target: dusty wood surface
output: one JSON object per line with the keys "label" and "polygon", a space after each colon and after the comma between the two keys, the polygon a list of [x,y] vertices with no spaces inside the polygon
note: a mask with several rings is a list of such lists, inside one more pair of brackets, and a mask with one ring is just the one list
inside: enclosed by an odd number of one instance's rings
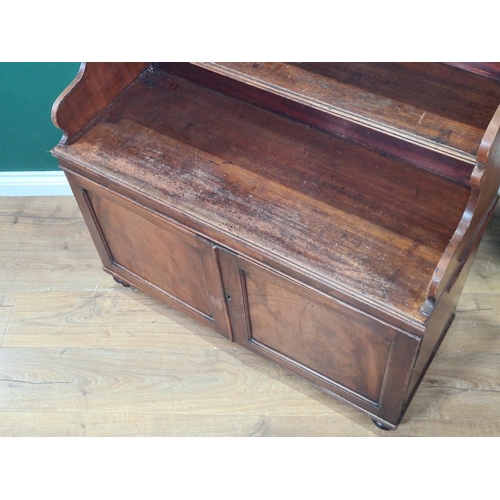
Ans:
{"label": "dusty wood surface", "polygon": [[448,180],[294,121],[267,112],[160,70],[137,79],[101,116],[98,123],[73,145],[54,149],[62,164],[85,165],[84,177],[98,176],[103,185],[112,184],[115,191],[133,190],[127,195],[140,202],[143,195],[157,200],[163,214],[167,208],[184,215],[186,225],[225,247],[260,260],[267,259],[269,264],[290,274],[294,270],[302,276],[309,276],[376,308],[388,309],[413,324],[425,322],[421,310],[432,275],[462,217],[470,194],[469,190]]}
{"label": "dusty wood surface", "polygon": [[0,436],[428,436],[500,436],[500,211],[498,207],[483,239],[461,299],[454,322],[398,429],[389,433],[377,430],[368,418],[303,381],[174,310],[130,288],[126,290],[101,271],[101,264],[73,198],[0,198]]}
{"label": "dusty wood surface", "polygon": [[202,67],[224,74],[253,86],[261,87],[335,115],[343,115],[372,127],[389,131],[410,141],[473,161],[481,142],[482,136],[498,105],[500,89],[496,80],[475,75],[438,63],[270,63],[227,63],[197,63]]}

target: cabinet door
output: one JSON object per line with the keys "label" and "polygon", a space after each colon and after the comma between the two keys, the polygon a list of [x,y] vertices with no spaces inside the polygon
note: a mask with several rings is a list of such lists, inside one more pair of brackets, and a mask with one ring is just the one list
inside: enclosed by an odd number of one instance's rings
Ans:
{"label": "cabinet door", "polygon": [[68,174],[68,178],[100,255],[105,270],[144,291],[186,312],[228,337],[229,327],[216,251],[212,244],[169,218],[83,178]]}
{"label": "cabinet door", "polygon": [[419,342],[417,338],[407,334],[325,294],[291,279],[269,268],[251,262],[221,249],[220,256],[225,291],[235,341],[279,364],[327,391],[353,403],[360,408],[393,424],[397,424],[401,413],[404,398]]}

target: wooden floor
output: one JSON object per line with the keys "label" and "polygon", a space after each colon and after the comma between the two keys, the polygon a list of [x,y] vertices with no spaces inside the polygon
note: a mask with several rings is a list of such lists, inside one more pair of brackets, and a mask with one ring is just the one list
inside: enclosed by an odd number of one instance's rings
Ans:
{"label": "wooden floor", "polygon": [[367,417],[294,376],[229,341],[187,317],[131,288],[123,288],[102,271],[100,262],[78,208],[72,197],[0,198],[0,436],[398,436],[500,436],[500,207],[496,210],[477,255],[457,311],[456,319],[397,431],[379,431]]}

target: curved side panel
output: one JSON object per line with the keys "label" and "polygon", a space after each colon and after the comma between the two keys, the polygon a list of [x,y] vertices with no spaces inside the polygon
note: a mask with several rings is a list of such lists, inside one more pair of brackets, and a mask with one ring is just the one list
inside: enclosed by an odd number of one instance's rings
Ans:
{"label": "curved side panel", "polygon": [[481,237],[490,216],[497,200],[497,194],[500,184],[500,106],[492,119],[483,137],[477,156],[477,162],[470,179],[471,194],[463,216],[455,232],[437,266],[428,289],[428,297],[422,309],[422,314],[429,315],[440,295],[452,287],[476,242]]}
{"label": "curved side panel", "polygon": [[52,119],[54,124],[65,132],[60,143],[65,144],[69,141],[92,120],[129,85],[148,67],[148,63],[82,63],[77,75],[73,81],[63,92],[55,102],[52,108]]}

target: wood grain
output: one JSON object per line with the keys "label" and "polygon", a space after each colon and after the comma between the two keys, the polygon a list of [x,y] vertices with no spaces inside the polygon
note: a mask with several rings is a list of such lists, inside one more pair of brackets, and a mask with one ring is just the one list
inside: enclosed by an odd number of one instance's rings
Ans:
{"label": "wood grain", "polygon": [[[361,317],[352,312],[288,282],[268,275],[257,268],[248,266],[244,275],[244,290],[248,321],[247,336],[249,341],[270,349],[278,355],[282,355],[367,398],[380,404],[380,393],[389,355],[394,330],[378,323],[371,318]],[[349,328],[355,325],[354,332]],[[278,325],[284,326],[281,331]]]}
{"label": "wood grain", "polygon": [[18,293],[13,292],[0,292],[0,345],[1,347],[4,337],[12,313],[13,307]]}
{"label": "wood grain", "polygon": [[453,285],[474,247],[474,241],[479,241],[492,215],[493,210],[498,200],[498,192],[500,185],[500,106],[496,111],[483,136],[477,155],[477,163],[470,178],[471,194],[462,218],[435,270],[429,286],[428,298],[422,310],[429,314],[431,305],[438,302],[440,296]]}
{"label": "wood grain", "polygon": [[496,62],[447,62],[446,64],[474,73],[491,78],[496,80],[500,80],[500,63]]}
{"label": "wood grain", "polygon": [[454,322],[450,332],[452,339],[446,337],[440,348],[440,352],[448,351],[471,352],[488,352],[494,354],[500,354],[500,319],[498,311],[500,311],[500,294],[477,293],[466,293],[462,297],[458,305]]}
{"label": "wood grain", "polygon": [[[35,223],[21,225],[4,240],[1,255],[20,238],[25,242],[24,252],[35,252],[28,241],[38,238],[37,244],[53,250],[40,254],[40,263],[52,270],[52,286],[60,291],[45,291],[42,270],[32,273],[33,289],[26,292],[17,282],[14,274],[5,282],[1,273],[3,290],[0,294],[2,307],[12,309],[0,355],[0,433],[4,436],[396,436],[500,436],[500,393],[498,371],[499,362],[500,300],[500,208],[496,211],[479,249],[457,311],[457,317],[397,430],[390,433],[377,430],[365,416],[262,358],[228,341],[208,328],[136,291],[119,286],[103,273],[87,232],[78,233],[82,217],[75,216],[70,222],[65,215],[77,211],[74,198],[48,198],[36,200],[1,198],[0,214],[16,211],[16,202],[26,218],[33,221],[36,214],[46,219],[43,233]],[[58,267],[62,252],[56,251],[61,235],[61,219],[65,219],[69,248],[76,243],[92,250],[97,265],[75,283],[64,267]],[[79,252],[67,252],[73,269],[81,265]],[[110,288],[94,290],[96,276],[100,276]]]}
{"label": "wood grain", "polygon": [[[1,199],[0,222],[0,294],[32,290],[90,290],[113,289],[115,284],[100,272],[101,262],[90,239],[88,230],[72,197],[45,198],[41,197],[5,197]],[[58,273],[66,273],[67,280],[62,282]]]}
{"label": "wood grain", "polygon": [[[153,413],[141,412],[123,413],[116,412],[102,413],[101,412],[45,412],[41,415],[33,412],[0,412],[0,436],[42,436],[57,437],[61,436],[118,437],[154,437],[158,436],[177,437],[225,437],[229,436],[254,437],[330,437],[334,436],[353,437],[387,437],[419,436],[436,437],[500,436],[500,422],[471,419],[414,419],[406,425],[404,434],[399,430],[392,433],[384,433],[362,424],[363,417],[348,416],[331,411],[327,414],[318,416],[297,416],[207,415],[202,413],[177,415],[169,413]],[[50,421],[50,426],[43,424]]]}
{"label": "wood grain", "polygon": [[500,88],[496,81],[437,63],[241,63],[197,63],[202,67],[258,87],[335,115],[348,116],[350,120],[360,122],[369,127],[390,130],[391,134],[398,135],[411,142],[420,142],[426,146],[473,162],[483,134],[497,107],[500,95]]}
{"label": "wood grain", "polygon": [[[202,349],[152,348],[135,349],[107,348],[0,348],[0,411],[12,411],[13,406],[23,411],[56,412],[77,411],[110,412],[110,407],[119,412],[140,412],[182,414],[187,413],[257,415],[265,414],[286,416],[301,415],[305,410],[309,414],[322,415],[325,411],[324,405],[303,395],[300,389],[305,383],[244,349],[231,345],[226,349],[206,348]],[[314,393],[315,389],[307,384],[307,392]]]}
{"label": "wood grain", "polygon": [[13,306],[14,305],[17,294],[18,293],[12,292],[0,292],[0,308],[9,308]]}
{"label": "wood grain", "polygon": [[55,148],[56,154],[67,168],[76,168],[79,163],[88,166],[85,176],[95,173],[103,183],[116,182],[115,189],[130,187],[136,199],[146,192],[166,207],[173,207],[185,217],[187,225],[227,247],[248,254],[253,248],[255,257],[260,260],[263,254],[288,269],[294,268],[365,302],[372,302],[382,309],[387,305],[410,322],[425,322],[420,309],[426,298],[426,289],[436,266],[463,214],[470,192],[465,187],[312,128],[196,85],[184,79],[158,71],[140,77],[105,112],[98,123],[73,145]]}
{"label": "wood grain", "polygon": [[111,255],[112,262],[136,274],[161,289],[178,298],[207,317],[211,317],[211,309],[196,239],[194,235],[183,231],[159,218],[155,224],[146,219],[147,211],[136,214],[117,204],[88,192],[88,197]]}
{"label": "wood grain", "polygon": [[[79,71],[74,80],[57,99],[52,108],[52,118],[54,125],[64,131],[64,135],[60,142],[64,143],[71,139],[114,99],[119,95],[121,91],[137,77],[139,73],[147,68],[147,63],[99,63],[82,63]],[[80,106],[79,102],[85,102],[85,106]]]}
{"label": "wood grain", "polygon": [[500,281],[500,262],[496,257],[500,252],[500,224],[499,209],[497,208],[486,230],[467,281],[467,287],[464,294],[468,293],[479,294],[495,294],[499,293],[498,284]]}
{"label": "wood grain", "polygon": [[[10,319],[8,334],[4,337],[3,347],[46,347],[139,348],[165,347],[185,349],[213,348],[217,346],[225,345],[225,341],[213,330],[202,326],[196,321],[183,314],[132,288],[124,289],[117,287],[109,291],[53,292],[23,292],[19,293],[14,313]],[[104,279],[111,280],[109,276],[103,274]]]}
{"label": "wood grain", "polygon": [[[276,86],[267,84],[254,86],[255,81],[250,82],[226,68],[219,73],[221,66],[208,63],[154,63],[155,66],[231,96],[293,119],[367,147],[404,162],[440,175],[464,185],[468,184],[473,165],[471,161],[448,156],[439,151],[422,148],[421,145],[409,142],[401,137],[385,134],[381,130],[365,127],[362,120],[353,120],[349,113],[331,114],[331,106],[324,106],[317,101],[302,98],[306,96],[291,95],[287,92],[276,92]],[[308,93],[316,84],[314,75],[312,81],[298,88]],[[337,99],[333,98],[332,103],[335,108]]]}
{"label": "wood grain", "polygon": [[332,427],[337,429],[342,436],[374,436],[377,432],[365,429],[343,417],[335,415],[311,417],[283,416],[274,416],[208,415],[204,414],[174,415],[170,413],[118,413],[70,412],[63,413],[51,412],[44,413],[44,420],[53,422],[51,427],[41,427],[36,414],[27,412],[0,412],[0,436],[31,436],[35,434],[41,436],[97,436],[106,437],[113,436],[120,437],[126,435],[132,437],[156,436],[191,437],[216,437],[239,436],[245,437],[284,436],[298,437],[309,436],[330,436]]}

